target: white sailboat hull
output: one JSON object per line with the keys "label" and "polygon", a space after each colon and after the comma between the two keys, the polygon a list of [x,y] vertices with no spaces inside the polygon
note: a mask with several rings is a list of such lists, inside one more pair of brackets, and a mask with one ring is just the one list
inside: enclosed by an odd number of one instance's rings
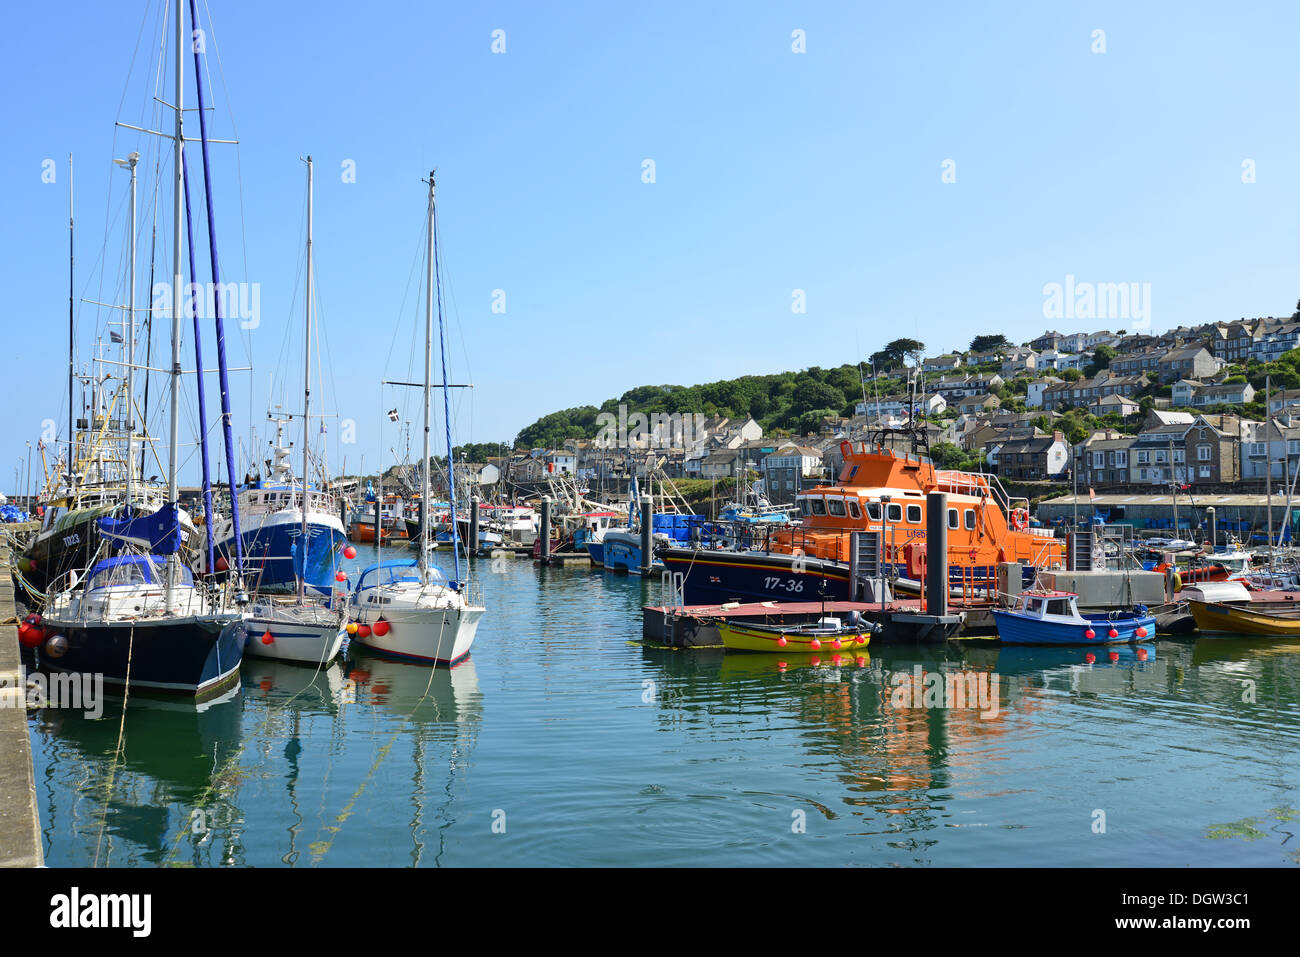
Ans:
{"label": "white sailboat hull", "polygon": [[[385,635],[370,634],[364,638],[357,634],[354,639],[357,643],[373,651],[400,658],[434,664],[453,665],[464,659],[470,652],[484,608],[478,606],[448,607],[384,608],[383,616],[389,627]],[[372,628],[378,616],[371,616],[367,622]]]}

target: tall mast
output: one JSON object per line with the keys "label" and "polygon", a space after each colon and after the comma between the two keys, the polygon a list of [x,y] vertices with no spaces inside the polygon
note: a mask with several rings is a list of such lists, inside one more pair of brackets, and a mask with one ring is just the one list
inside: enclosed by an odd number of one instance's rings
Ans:
{"label": "tall mast", "polygon": [[[451,537],[455,577],[456,583],[460,582],[460,570],[456,500],[456,490],[450,421],[450,386],[448,382],[445,328],[443,319],[440,282],[440,273],[436,267],[437,254],[436,219],[434,215],[433,170],[430,174],[430,228],[434,266],[434,273],[437,283],[438,320],[442,374],[442,387],[444,399],[444,416],[447,456]],[[429,402],[428,377],[426,372],[426,410]]]}
{"label": "tall mast", "polygon": [[[425,580],[427,568],[426,550],[428,541],[430,478],[430,445],[432,340],[436,249],[434,212],[435,194],[435,170],[431,170],[428,180],[428,238],[426,290],[426,327],[424,365],[422,462],[421,471],[421,532],[419,550],[419,564],[421,581]],[[454,553],[456,526],[453,506],[451,518]],[[452,502],[454,502],[454,483],[449,461],[449,485],[452,489]]]}
{"label": "tall mast", "polygon": [[69,173],[69,311],[68,330],[69,334],[68,413],[68,488],[70,497],[74,497],[76,480],[75,471],[76,434],[75,427],[74,390],[75,367],[74,348],[74,224],[72,155],[70,152],[68,165]]}
{"label": "tall mast", "polygon": [[[174,506],[178,499],[177,477],[179,432],[180,345],[181,338],[180,321],[182,309],[182,251],[183,163],[183,86],[184,13],[177,1],[174,46],[175,86],[175,114],[173,172],[173,238],[171,360],[169,399],[169,425],[168,504]],[[170,607],[175,575],[175,561],[168,560],[165,581],[165,604]]]}
{"label": "tall mast", "polygon": [[200,320],[201,312],[198,301],[199,289],[196,279],[191,207],[189,199],[188,176],[188,165],[182,155],[182,166],[185,201],[186,231],[193,316],[194,342],[197,372],[198,412],[202,472],[201,477],[205,520],[206,568],[209,575],[215,574],[214,512],[212,496],[205,387],[203,373],[204,369]]}
{"label": "tall mast", "polygon": [[[241,583],[243,575],[243,547],[239,513],[233,442],[231,427],[232,416],[223,320],[221,308],[222,295],[218,294],[214,297],[214,307],[223,429],[228,485],[231,498],[232,532],[235,549],[237,575]],[[215,229],[215,213],[212,193],[200,51],[196,44],[194,51],[194,60],[196,75],[196,95],[200,128],[210,257],[214,287],[219,290],[221,285]],[[173,349],[174,376],[179,373],[179,353],[178,324],[174,324]],[[177,53],[178,103],[178,145],[180,116],[179,89],[181,82],[181,55]],[[196,27],[198,20],[195,0],[190,0],[191,24]],[[181,41],[180,4],[178,0],[178,48]],[[173,404],[173,448],[175,448],[176,408]],[[171,495],[175,496],[174,473]],[[179,225],[176,242],[179,246]],[[174,298],[179,302],[179,292]]]}
{"label": "tall mast", "polygon": [[1265,446],[1267,511],[1268,540],[1269,554],[1269,568],[1272,572],[1274,558],[1271,491],[1271,438],[1269,432],[1272,422],[1272,416],[1270,404],[1271,380],[1271,373],[1266,378],[1265,419],[1264,426]]}
{"label": "tall mast", "polygon": [[128,301],[126,331],[126,365],[125,382],[126,424],[128,433],[126,491],[126,504],[129,511],[132,502],[135,467],[134,458],[135,453],[134,438],[135,431],[134,414],[134,366],[136,229],[137,166],[140,154],[133,151],[125,161],[116,161],[128,167],[131,179],[130,190]]}
{"label": "tall mast", "polygon": [[302,564],[298,590],[300,599],[304,596],[308,540],[308,487],[310,430],[309,426],[311,365],[312,353],[312,298],[313,276],[312,239],[313,215],[313,174],[312,159],[309,154],[306,159],[308,174],[306,272],[306,303],[303,441],[302,498],[301,502],[302,522],[299,550]]}

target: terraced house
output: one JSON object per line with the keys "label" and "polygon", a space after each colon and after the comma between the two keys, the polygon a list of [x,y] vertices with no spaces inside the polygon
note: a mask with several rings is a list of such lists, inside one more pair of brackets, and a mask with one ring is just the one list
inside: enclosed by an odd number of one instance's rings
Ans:
{"label": "terraced house", "polygon": [[1236,414],[1197,415],[1191,424],[1179,423],[1158,426],[1145,430],[1136,437],[1129,449],[1130,485],[1168,484],[1171,480],[1179,484],[1198,485],[1211,485],[1235,482],[1241,478],[1240,443],[1242,420]]}
{"label": "terraced house", "polygon": [[1044,390],[1042,396],[1043,408],[1050,410],[1062,405],[1084,406],[1108,395],[1132,396],[1149,385],[1149,381],[1145,375],[1124,375],[1114,371],[1115,362],[1112,360],[1111,369],[1103,370],[1093,379],[1082,379],[1075,382],[1062,382]]}
{"label": "terraced house", "polygon": [[1121,434],[1111,429],[1094,433],[1076,449],[1079,485],[1095,488],[1128,485],[1130,481],[1129,472],[1129,451],[1135,441],[1135,437]]}

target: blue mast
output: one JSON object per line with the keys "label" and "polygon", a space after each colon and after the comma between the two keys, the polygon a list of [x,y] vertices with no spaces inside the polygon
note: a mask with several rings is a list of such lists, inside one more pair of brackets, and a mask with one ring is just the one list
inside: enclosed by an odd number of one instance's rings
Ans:
{"label": "blue mast", "polygon": [[[447,369],[446,345],[441,293],[440,270],[438,266],[438,253],[436,215],[432,215],[431,219],[436,287],[437,306],[444,403],[444,417],[449,485],[449,498],[455,581],[459,587],[461,580],[458,544],[458,531],[453,452],[450,419],[449,387]],[[430,175],[431,191],[431,212],[433,208],[433,197],[432,186],[433,176],[432,171]],[[425,468],[427,472],[429,462],[425,461]]]}
{"label": "blue mast", "polygon": [[[237,573],[242,580],[244,568],[231,423],[232,418],[225,346],[224,325],[221,310],[221,296],[219,292],[213,296],[217,344],[224,444],[232,513],[232,529],[235,547]],[[200,125],[208,233],[214,288],[220,289],[219,264],[215,233],[215,215],[212,197],[208,139],[206,129],[206,110],[199,48],[195,44],[194,51],[198,113]],[[195,0],[189,0],[191,27],[196,30],[198,21]]]}
{"label": "blue mast", "polygon": [[191,297],[193,312],[198,398],[198,408],[204,505],[207,561],[206,567],[209,575],[215,574],[215,552],[212,499],[205,391],[203,376],[204,368],[198,302],[198,288],[195,275],[195,261],[188,177],[188,164],[182,152],[182,171],[185,202]]}

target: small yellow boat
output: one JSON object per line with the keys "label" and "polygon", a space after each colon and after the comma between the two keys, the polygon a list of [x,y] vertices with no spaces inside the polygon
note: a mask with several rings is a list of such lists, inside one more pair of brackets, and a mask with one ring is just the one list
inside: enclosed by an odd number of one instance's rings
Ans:
{"label": "small yellow boat", "polygon": [[1247,608],[1220,603],[1211,603],[1188,599],[1188,605],[1199,630],[1206,632],[1264,636],[1300,637],[1300,619],[1252,611]]}
{"label": "small yellow boat", "polygon": [[863,622],[859,625],[847,626],[837,618],[824,617],[815,623],[783,625],[749,622],[735,622],[720,618],[716,624],[724,646],[729,650],[774,653],[805,653],[847,651],[867,648],[872,633],[880,627],[870,622]]}

